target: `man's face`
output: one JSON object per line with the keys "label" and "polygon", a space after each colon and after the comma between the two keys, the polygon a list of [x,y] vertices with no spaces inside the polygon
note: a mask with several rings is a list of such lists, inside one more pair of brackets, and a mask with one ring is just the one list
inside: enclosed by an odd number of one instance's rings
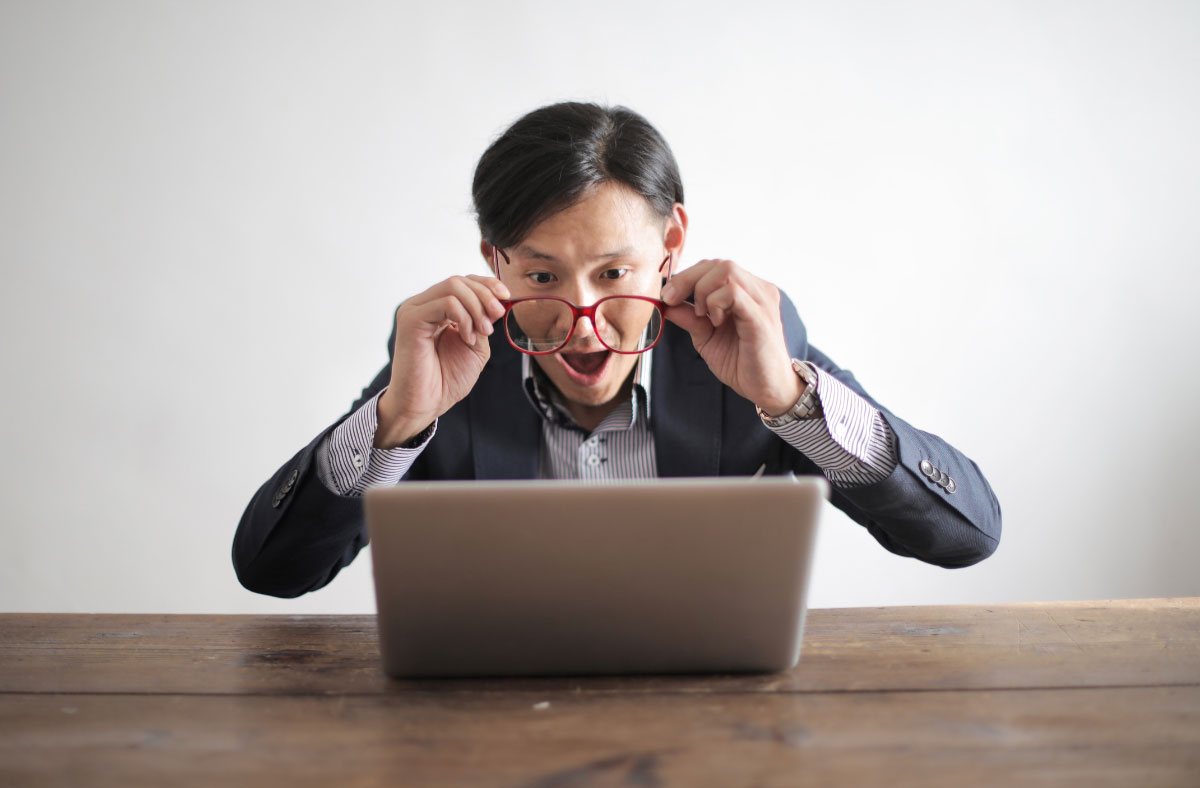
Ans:
{"label": "man's face", "polygon": [[[571,207],[541,222],[520,244],[504,250],[510,263],[499,257],[499,276],[515,298],[531,296],[555,296],[580,306],[590,306],[606,296],[622,294],[658,297],[667,271],[659,268],[667,254],[668,223],[654,213],[646,200],[623,186],[606,182]],[[603,407],[617,398],[639,357],[635,354],[618,354],[606,349],[597,338],[591,321],[581,317],[567,346],[556,353],[532,357],[568,402],[585,407]],[[624,334],[639,334],[651,314],[648,309],[644,316],[620,327]],[[681,231],[674,240],[681,244]]]}

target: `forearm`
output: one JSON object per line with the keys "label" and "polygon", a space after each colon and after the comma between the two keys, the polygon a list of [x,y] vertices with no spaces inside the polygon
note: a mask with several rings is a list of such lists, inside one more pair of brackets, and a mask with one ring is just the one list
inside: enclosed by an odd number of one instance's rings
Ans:
{"label": "forearm", "polygon": [[[993,553],[999,544],[1002,524],[1000,505],[988,482],[975,463],[942,439],[916,429],[886,411],[884,416],[897,436],[898,464],[886,479],[874,484],[833,490],[833,502],[854,519],[864,525],[881,544],[893,552],[949,568],[963,567],[979,562]],[[933,475],[922,471],[922,462],[937,473]]]}
{"label": "forearm", "polygon": [[892,436],[893,465],[887,474],[878,474],[866,484],[833,484],[832,502],[867,529],[887,550],[944,567],[960,567],[979,562],[995,551],[1001,535],[1001,510],[995,495],[976,463],[940,437],[914,428],[872,399],[849,372],[841,369],[811,345],[806,350],[808,357],[821,371],[823,377],[835,378],[844,388],[855,393],[881,416]]}
{"label": "forearm", "polygon": [[329,490],[339,495],[355,497],[362,495],[368,486],[389,486],[398,483],[421,453],[436,432],[436,423],[417,435],[421,443],[391,448],[378,448],[380,425],[378,409],[386,389],[364,403],[339,425],[319,444],[315,453],[318,475]]}
{"label": "forearm", "polygon": [[353,558],[366,542],[360,496],[339,493],[333,480],[323,481],[318,470],[318,451],[328,451],[328,444],[336,430],[344,425],[382,390],[390,378],[390,368],[385,367],[351,407],[346,417],[324,431],[279,468],[257,491],[250,501],[239,523],[232,545],[232,559],[238,579],[248,590],[276,596],[292,597],[325,585]]}
{"label": "forearm", "polygon": [[327,433],[323,433],[279,469],[254,495],[243,515],[233,541],[233,563],[240,582],[249,590],[280,597],[294,597],[327,584],[357,553],[366,542],[360,498],[338,495],[327,488],[316,475],[314,453]]}
{"label": "forearm", "polygon": [[816,380],[809,384],[819,406],[815,416],[776,425],[768,417],[763,419],[769,428],[817,465],[834,487],[848,487],[876,483],[888,477],[896,466],[893,434],[877,408],[862,395],[845,385],[832,374],[816,369]]}

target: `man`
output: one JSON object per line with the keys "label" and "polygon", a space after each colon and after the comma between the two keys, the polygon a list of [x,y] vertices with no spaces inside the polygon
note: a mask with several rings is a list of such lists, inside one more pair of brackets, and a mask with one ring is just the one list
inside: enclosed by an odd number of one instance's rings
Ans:
{"label": "man", "polygon": [[472,189],[482,238],[480,248],[493,276],[453,276],[399,305],[388,345],[392,359],[347,413],[280,468],[253,497],[234,536],[233,559],[240,581],[251,590],[288,598],[323,587],[367,542],[360,497],[367,486],[420,479],[572,478],[599,481],[652,477],[821,473],[831,481],[832,501],[893,552],[948,567],[971,565],[994,552],[1001,531],[999,503],[976,465],[940,438],[915,429],[873,401],[850,375],[810,345],[792,303],[776,289],[729,260],[705,260],[677,271],[689,226],[678,169],[667,143],[644,118],[626,109],[567,102],[541,108],[518,120],[482,155]]}

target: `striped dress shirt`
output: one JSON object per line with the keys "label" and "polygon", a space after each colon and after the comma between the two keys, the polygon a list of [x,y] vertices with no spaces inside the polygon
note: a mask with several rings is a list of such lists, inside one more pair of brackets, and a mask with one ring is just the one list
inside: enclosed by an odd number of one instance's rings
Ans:
{"label": "striped dress shirt", "polygon": [[[569,479],[605,483],[657,477],[653,436],[649,422],[653,349],[642,354],[635,369],[630,397],[622,402],[589,434],[575,423],[557,391],[527,354],[522,357],[523,386],[531,406],[541,415],[542,431],[538,467],[542,479]],[[822,407],[822,417],[797,421],[770,429],[815,463],[835,487],[850,487],[875,483],[888,477],[897,465],[894,435],[878,410],[831,375],[817,369],[816,392]],[[419,447],[382,449],[372,447],[377,426],[377,402],[382,390],[333,430],[315,450],[318,475],[329,490],[342,496],[361,496],[368,486],[397,484],[436,433],[436,422],[432,434]]]}

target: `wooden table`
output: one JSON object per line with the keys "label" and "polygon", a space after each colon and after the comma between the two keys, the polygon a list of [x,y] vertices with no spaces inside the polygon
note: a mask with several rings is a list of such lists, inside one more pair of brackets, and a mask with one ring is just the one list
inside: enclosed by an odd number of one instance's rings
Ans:
{"label": "wooden table", "polygon": [[793,671],[773,675],[390,681],[381,671],[373,616],[0,615],[0,785],[493,785],[565,788],[574,786],[1039,785],[1200,786],[1200,598],[1075,603],[812,610],[801,661]]}

